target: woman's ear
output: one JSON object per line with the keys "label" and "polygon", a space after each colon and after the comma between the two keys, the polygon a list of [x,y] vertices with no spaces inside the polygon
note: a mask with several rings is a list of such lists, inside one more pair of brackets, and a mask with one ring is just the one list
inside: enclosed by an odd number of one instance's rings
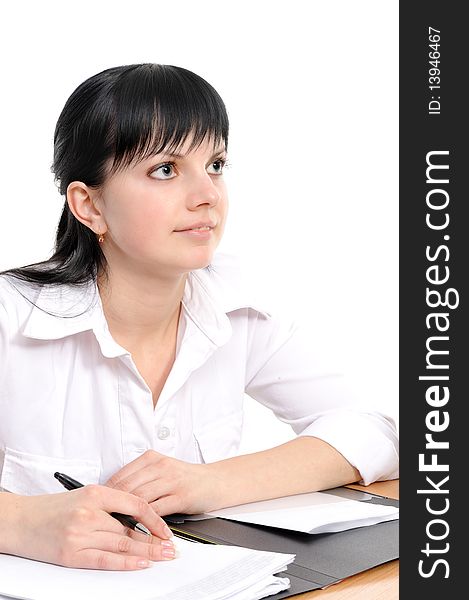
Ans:
{"label": "woman's ear", "polygon": [[97,193],[82,182],[75,181],[68,184],[66,197],[70,210],[79,221],[88,227],[94,232],[98,234],[103,234],[108,230],[102,213],[96,205]]}

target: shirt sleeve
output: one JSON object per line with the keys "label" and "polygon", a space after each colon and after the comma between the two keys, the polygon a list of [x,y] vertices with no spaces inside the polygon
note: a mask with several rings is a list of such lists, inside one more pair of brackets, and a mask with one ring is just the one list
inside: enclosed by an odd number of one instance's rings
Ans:
{"label": "shirt sleeve", "polygon": [[354,395],[341,374],[330,367],[320,349],[315,349],[314,332],[294,322],[282,322],[276,317],[267,318],[255,311],[251,311],[252,325],[250,330],[245,392],[250,396],[272,410],[279,420],[289,424],[297,435],[318,437],[337,449],[361,474],[361,483],[367,485],[375,481],[398,478],[398,439],[395,423],[391,417],[363,405]]}

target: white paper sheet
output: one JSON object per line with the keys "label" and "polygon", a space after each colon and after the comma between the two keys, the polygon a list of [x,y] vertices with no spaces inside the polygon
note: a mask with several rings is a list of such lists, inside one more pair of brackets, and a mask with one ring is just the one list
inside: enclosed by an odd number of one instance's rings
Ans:
{"label": "white paper sheet", "polygon": [[366,502],[351,500],[323,492],[314,492],[241,505],[210,512],[208,515],[226,519],[314,534],[341,531],[353,528],[365,526],[399,518],[399,509],[395,507],[373,504]]}
{"label": "white paper sheet", "polygon": [[106,571],[66,568],[12,556],[0,554],[0,596],[33,600],[82,600],[87,597],[96,600],[130,600],[218,600],[256,600],[289,588],[289,578],[272,576],[284,570],[294,559],[294,555],[269,552],[262,552],[234,546],[198,544],[179,539],[176,541],[179,557],[171,561],[154,562],[150,568],[137,571]]}

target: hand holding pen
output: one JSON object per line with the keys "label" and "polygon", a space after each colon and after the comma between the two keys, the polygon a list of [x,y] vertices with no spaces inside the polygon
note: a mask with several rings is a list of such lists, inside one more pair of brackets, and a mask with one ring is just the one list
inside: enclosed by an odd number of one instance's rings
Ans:
{"label": "hand holding pen", "polygon": [[[129,507],[135,504],[134,514],[144,520],[147,525],[141,523],[129,514],[110,510],[106,508],[106,513],[125,527],[132,530],[128,536],[122,536],[115,541],[118,554],[140,549],[144,551],[146,558],[137,561],[137,568],[143,568],[149,565],[149,560],[169,560],[175,557],[174,543],[169,539],[174,536],[166,523],[153,511],[145,501],[141,502],[137,497],[125,492],[118,492],[126,497]],[[86,486],[65,474],[56,472],[53,476],[68,490],[77,490],[82,489],[92,496],[108,495],[108,487],[96,485]],[[141,541],[141,535],[133,536],[133,530],[139,534],[143,533],[147,538],[146,542]],[[152,532],[158,537],[153,539]],[[106,565],[101,568],[113,568]],[[116,528],[123,529],[116,523]],[[150,531],[150,524],[154,525]]]}
{"label": "hand holding pen", "polygon": [[[14,495],[15,526],[11,528],[11,534],[5,544],[12,550],[8,553],[68,567],[113,570],[135,570],[150,566],[151,561],[170,560],[176,556],[171,532],[163,520],[149,505],[146,501],[132,494],[100,485],[85,485],[68,492],[29,496]],[[152,535],[144,535],[133,525],[133,521],[140,523]],[[133,520],[127,521],[128,515],[132,515]]]}
{"label": "hand holding pen", "polygon": [[[125,526],[133,530],[138,531],[147,535],[151,535],[150,531],[136,520],[129,515],[124,514],[115,512],[112,512],[109,514],[120,522]],[[83,484],[62,473],[55,472],[54,477],[68,490],[72,490],[80,488],[85,486]]]}

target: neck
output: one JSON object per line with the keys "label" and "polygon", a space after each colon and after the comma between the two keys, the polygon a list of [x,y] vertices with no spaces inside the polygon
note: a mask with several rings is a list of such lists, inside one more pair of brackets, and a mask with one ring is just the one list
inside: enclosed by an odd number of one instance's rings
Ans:
{"label": "neck", "polygon": [[128,350],[144,347],[148,348],[163,344],[175,334],[177,327],[187,273],[169,277],[153,278],[149,280],[132,273],[112,272],[106,280],[98,276],[98,287],[105,315],[110,332],[117,342]]}

